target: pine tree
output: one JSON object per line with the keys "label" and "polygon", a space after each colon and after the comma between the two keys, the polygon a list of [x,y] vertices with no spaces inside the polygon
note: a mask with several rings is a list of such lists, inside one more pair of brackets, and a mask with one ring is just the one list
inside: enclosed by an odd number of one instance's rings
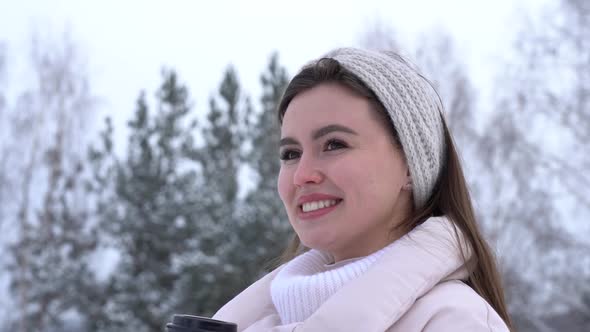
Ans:
{"label": "pine tree", "polygon": [[[202,249],[210,256],[210,265],[199,273],[185,273],[198,277],[186,288],[198,291],[197,303],[202,305],[194,312],[209,315],[254,281],[267,269],[272,259],[277,258],[286,246],[290,228],[283,207],[276,190],[276,181],[279,169],[278,152],[279,129],[276,119],[276,108],[287,82],[285,70],[278,65],[278,55],[271,58],[267,71],[261,78],[263,86],[262,111],[254,115],[247,99],[241,102],[239,86],[234,71],[229,68],[219,90],[224,109],[212,99],[208,127],[204,129],[205,144],[199,155],[204,166],[204,186],[203,197],[207,197],[208,217],[214,231],[208,234],[211,245]],[[237,175],[244,163],[248,163],[258,176],[259,180],[254,189],[243,199],[235,195],[239,185]],[[202,280],[205,273],[211,277],[207,280]],[[254,122],[250,121],[252,117],[256,118]]]}
{"label": "pine tree", "polygon": [[[178,82],[175,72],[164,70],[163,83],[157,94],[159,109],[155,115],[150,114],[145,95],[140,95],[133,120],[129,122],[130,134],[127,156],[124,160],[112,160],[113,154],[104,150],[95,152],[96,160],[95,170],[101,170],[101,164],[112,165],[112,171],[103,173],[103,186],[112,185],[113,192],[103,196],[99,202],[100,224],[105,233],[105,237],[120,253],[119,262],[106,287],[109,293],[105,302],[102,322],[90,322],[104,330],[151,331],[162,330],[164,324],[177,309],[176,286],[184,263],[180,260],[191,247],[192,238],[198,231],[198,217],[201,213],[199,198],[194,194],[198,184],[196,165],[185,157],[185,150],[192,148],[193,140],[192,135],[195,123],[187,123],[187,116],[190,109],[188,90]],[[111,148],[110,139],[106,139],[105,149]]]}
{"label": "pine tree", "polygon": [[237,232],[242,222],[241,217],[237,211],[239,184],[238,176],[242,162],[243,146],[247,136],[247,126],[251,108],[249,99],[243,96],[237,75],[233,67],[228,67],[218,90],[218,95],[210,99],[210,109],[207,115],[207,124],[201,130],[205,145],[193,151],[191,156],[202,165],[202,184],[198,190],[204,210],[197,220],[203,231],[198,235],[199,243],[192,251],[201,257],[198,263],[186,267],[183,273],[182,294],[190,294],[182,308],[187,311],[203,315],[211,315],[242,288],[245,280],[240,271],[241,263],[232,259],[236,250],[236,243],[240,241],[241,235]]}
{"label": "pine tree", "polygon": [[277,193],[277,180],[280,168],[278,155],[280,132],[277,116],[278,104],[288,83],[288,76],[285,69],[279,65],[278,53],[271,56],[265,73],[260,78],[262,86],[261,104],[262,108],[249,130],[252,136],[252,150],[249,154],[247,159],[259,178],[256,188],[249,193],[243,206],[247,222],[240,231],[240,236],[243,247],[240,251],[250,253],[250,257],[244,266],[248,268],[246,274],[250,280],[256,279],[265,269],[269,269],[287,245],[292,231],[282,203]]}
{"label": "pine tree", "polygon": [[202,129],[205,143],[203,148],[198,152],[197,157],[203,166],[203,175],[206,192],[211,195],[207,197],[207,210],[210,220],[217,222],[233,217],[233,209],[237,200],[239,185],[237,177],[240,166],[242,143],[245,138],[245,122],[247,118],[247,114],[250,110],[249,103],[246,99],[246,106],[242,105],[240,86],[235,70],[230,67],[226,71],[222,82],[219,88],[219,96],[222,104],[215,98],[210,98],[210,110],[207,116],[208,126]]}

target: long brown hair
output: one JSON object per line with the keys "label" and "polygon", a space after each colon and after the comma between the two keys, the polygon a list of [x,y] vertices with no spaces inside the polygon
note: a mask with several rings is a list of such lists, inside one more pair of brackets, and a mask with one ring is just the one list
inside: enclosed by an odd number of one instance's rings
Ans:
{"label": "long brown hair", "polygon": [[[443,117],[441,117],[443,123],[446,154],[445,162],[437,183],[430,198],[425,205],[414,210],[410,216],[392,230],[399,234],[405,234],[432,216],[447,216],[463,234],[473,253],[468,265],[470,274],[466,283],[491,305],[512,331],[512,324],[507,309],[500,277],[494,256],[479,230],[472,203],[459,158],[451,135]],[[323,83],[336,83],[348,88],[368,100],[376,111],[377,115],[386,123],[395,146],[401,148],[399,137],[391,119],[383,105],[373,91],[368,88],[358,77],[340,65],[335,59],[324,58],[307,66],[293,78],[287,87],[278,108],[278,120],[281,125],[283,118],[289,104],[296,95]],[[307,250],[296,234],[282,256],[282,262],[286,262]]]}

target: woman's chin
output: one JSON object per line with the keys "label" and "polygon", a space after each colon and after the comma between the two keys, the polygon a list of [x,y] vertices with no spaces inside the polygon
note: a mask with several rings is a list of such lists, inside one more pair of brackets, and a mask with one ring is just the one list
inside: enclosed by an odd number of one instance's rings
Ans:
{"label": "woman's chin", "polygon": [[302,237],[300,236],[301,243],[306,247],[312,249],[318,250],[324,252],[331,252],[331,248],[335,245],[331,242],[333,241],[328,241],[328,238],[326,236],[318,235],[309,236],[309,235]]}

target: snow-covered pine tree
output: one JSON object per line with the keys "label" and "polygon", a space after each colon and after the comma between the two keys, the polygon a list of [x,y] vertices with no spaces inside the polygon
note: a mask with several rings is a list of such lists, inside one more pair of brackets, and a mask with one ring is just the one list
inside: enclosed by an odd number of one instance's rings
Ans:
{"label": "snow-covered pine tree", "polygon": [[[105,331],[159,331],[178,308],[176,289],[183,263],[179,258],[193,248],[191,244],[199,233],[200,198],[196,194],[198,185],[198,165],[186,158],[185,149],[192,149],[195,122],[188,120],[190,106],[187,88],[180,83],[174,71],[164,70],[162,84],[157,94],[158,109],[155,114],[150,113],[144,93],[139,96],[134,117],[129,123],[130,133],[126,157],[120,160],[107,151],[95,151],[95,162],[113,166],[112,172],[102,173],[104,186],[112,186],[112,193],[102,195],[98,203],[98,211],[103,238],[119,252],[119,261],[105,288],[109,292],[104,296],[103,322],[89,322]],[[94,166],[95,171],[102,168]],[[105,149],[111,148],[106,144]]]}

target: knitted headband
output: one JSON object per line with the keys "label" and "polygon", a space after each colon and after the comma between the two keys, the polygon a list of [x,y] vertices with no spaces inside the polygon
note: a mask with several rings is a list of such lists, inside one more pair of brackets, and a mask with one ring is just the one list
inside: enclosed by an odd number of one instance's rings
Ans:
{"label": "knitted headband", "polygon": [[445,144],[440,101],[433,88],[430,84],[396,54],[349,48],[340,48],[327,53],[323,58],[331,58],[337,61],[346,69],[354,74],[360,79],[373,91],[384,106],[392,120],[401,142],[402,148],[405,154],[412,179],[413,188],[414,206],[418,208],[424,205],[431,195],[442,169],[445,156]]}

